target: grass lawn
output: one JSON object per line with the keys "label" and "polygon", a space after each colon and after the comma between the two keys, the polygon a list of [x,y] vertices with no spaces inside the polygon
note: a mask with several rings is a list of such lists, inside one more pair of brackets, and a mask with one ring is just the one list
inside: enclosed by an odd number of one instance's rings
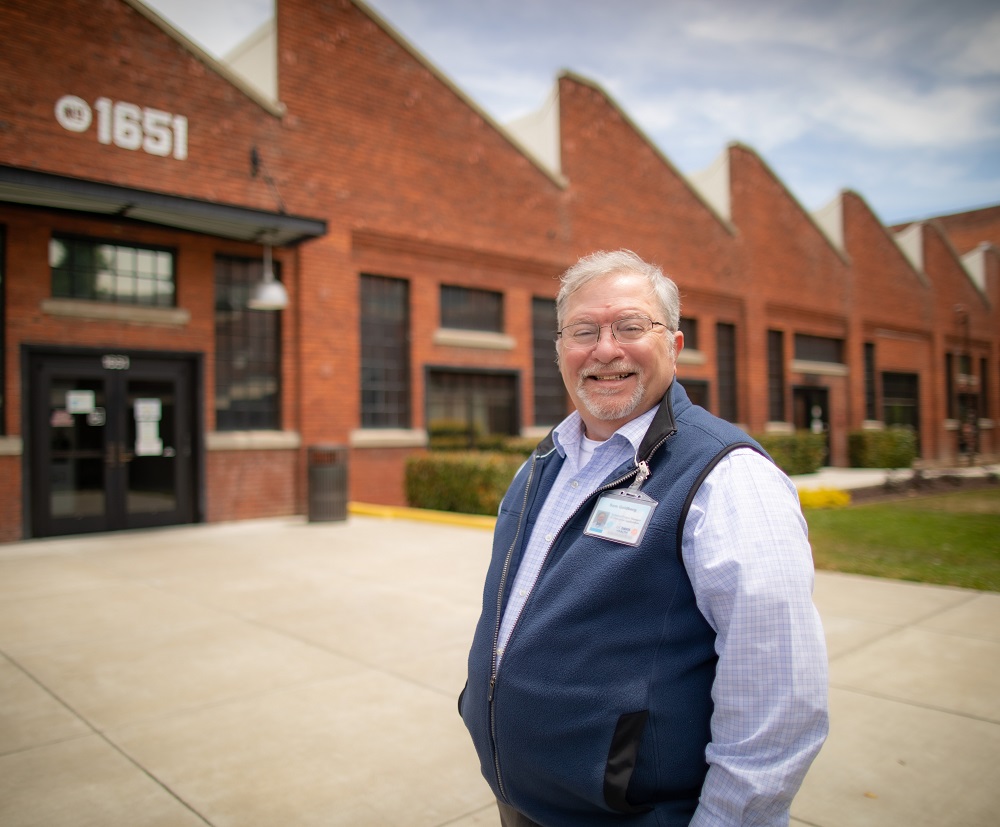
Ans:
{"label": "grass lawn", "polygon": [[868,575],[1000,592],[1000,488],[989,488],[852,506],[840,509],[805,509],[816,568]]}

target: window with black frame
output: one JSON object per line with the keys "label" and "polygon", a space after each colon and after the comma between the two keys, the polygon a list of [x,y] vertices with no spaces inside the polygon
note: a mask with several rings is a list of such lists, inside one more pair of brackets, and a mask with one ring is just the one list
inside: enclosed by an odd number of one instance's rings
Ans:
{"label": "window with black frame", "polygon": [[795,359],[803,361],[824,362],[834,364],[843,364],[843,339],[803,334],[795,334],[794,341]]}
{"label": "window with black frame", "polygon": [[362,274],[360,287],[361,321],[361,423],[363,428],[411,428],[410,320],[409,307],[409,283],[402,279]]}
{"label": "window with black frame", "polygon": [[469,330],[498,333],[502,333],[504,328],[503,297],[499,292],[448,285],[442,285],[440,292],[440,311],[441,327],[452,329]]}
{"label": "window with black frame", "polygon": [[679,331],[684,334],[684,349],[695,351],[699,350],[699,335],[698,320],[695,318],[682,316],[679,321]]}
{"label": "window with black frame", "polygon": [[556,425],[566,416],[568,409],[567,396],[556,359],[556,351],[554,343],[554,334],[557,324],[556,300],[536,297],[532,299],[532,318],[534,421],[536,425]]}
{"label": "window with black frame", "polygon": [[736,353],[736,330],[735,325],[728,323],[718,323],[716,327],[718,405],[717,416],[730,422],[737,422],[738,416],[736,382],[737,378]]}
{"label": "window with black frame", "polygon": [[48,243],[53,297],[155,307],[173,307],[176,302],[174,252],[168,249],[112,242],[89,238],[54,234]]}
{"label": "window with black frame", "polygon": [[[221,256],[216,256],[215,263],[215,396],[216,431],[280,430],[281,313],[270,310],[253,310],[246,307],[251,287],[262,280],[263,265],[261,260]],[[275,277],[280,278],[279,268],[275,263]]]}
{"label": "window with black frame", "polygon": [[870,342],[864,344],[864,366],[865,388],[865,419],[872,420],[877,420],[877,399],[875,353],[875,344]]}
{"label": "window with black frame", "polygon": [[768,330],[767,335],[768,369],[768,398],[769,420],[773,422],[786,422],[786,401],[784,359],[784,332],[779,330]]}
{"label": "window with black frame", "polygon": [[5,344],[6,338],[5,323],[6,319],[5,304],[5,295],[6,291],[5,282],[6,248],[5,244],[6,238],[6,230],[5,226],[0,226],[0,435],[6,434],[5,397],[4,391],[5,385]]}

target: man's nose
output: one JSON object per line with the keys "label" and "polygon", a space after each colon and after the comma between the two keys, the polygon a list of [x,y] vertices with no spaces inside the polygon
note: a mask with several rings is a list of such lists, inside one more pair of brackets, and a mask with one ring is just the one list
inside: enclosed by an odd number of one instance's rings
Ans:
{"label": "man's nose", "polygon": [[598,340],[594,347],[592,355],[600,361],[605,362],[609,362],[621,356],[623,352],[620,343],[615,339],[610,326],[600,328],[598,335]]}

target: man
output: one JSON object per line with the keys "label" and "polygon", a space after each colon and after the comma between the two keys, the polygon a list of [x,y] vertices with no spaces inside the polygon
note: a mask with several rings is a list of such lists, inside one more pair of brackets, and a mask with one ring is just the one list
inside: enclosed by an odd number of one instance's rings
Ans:
{"label": "man", "polygon": [[823,633],[811,597],[813,567],[804,524],[793,485],[746,434],[691,403],[674,375],[682,345],[677,287],[629,250],[589,255],[565,272],[557,304],[557,352],[561,373],[576,410],[547,436],[516,475],[500,507],[481,615],[469,657],[469,678],[458,704],[507,827],[582,827],[604,825],[723,827],[730,825],[788,825],[790,803],[827,733],[827,673]]}

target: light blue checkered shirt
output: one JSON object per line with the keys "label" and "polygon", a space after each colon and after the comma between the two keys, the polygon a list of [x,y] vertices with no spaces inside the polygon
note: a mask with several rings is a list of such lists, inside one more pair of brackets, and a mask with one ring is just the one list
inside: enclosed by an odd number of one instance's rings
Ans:
{"label": "light blue checkered shirt", "polygon": [[[700,609],[717,634],[716,648],[719,658],[713,693],[712,739],[705,752],[710,767],[691,827],[725,827],[748,824],[777,827],[789,824],[789,805],[827,734],[827,661],[823,631],[811,597],[814,566],[794,485],[779,469],[751,449],[736,449],[711,471],[695,496],[685,524],[681,549]],[[583,422],[575,411],[554,430],[555,445],[565,460],[532,531],[501,622],[498,664],[512,629],[532,589],[554,537],[572,514],[618,465],[633,458],[657,408],[626,424],[597,448],[584,468],[577,467]]]}

